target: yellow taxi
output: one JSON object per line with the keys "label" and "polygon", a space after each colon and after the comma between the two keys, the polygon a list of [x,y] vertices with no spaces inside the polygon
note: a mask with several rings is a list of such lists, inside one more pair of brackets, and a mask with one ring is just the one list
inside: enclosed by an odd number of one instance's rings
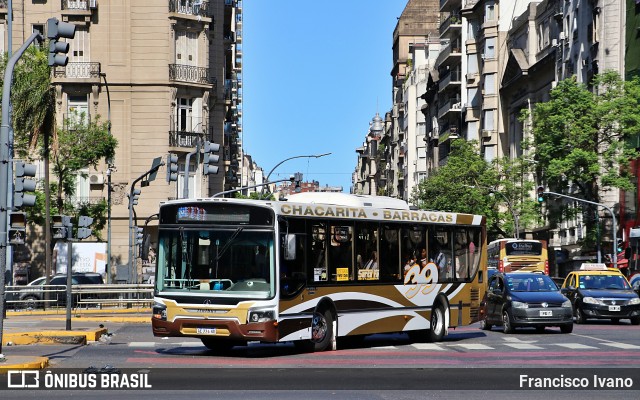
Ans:
{"label": "yellow taxi", "polygon": [[640,298],[633,290],[626,278],[617,268],[607,268],[605,264],[595,263],[584,263],[579,270],[570,272],[564,281],[561,292],[571,301],[576,324],[585,323],[587,319],[610,319],[615,323],[622,319],[629,319],[632,325],[640,325]]}

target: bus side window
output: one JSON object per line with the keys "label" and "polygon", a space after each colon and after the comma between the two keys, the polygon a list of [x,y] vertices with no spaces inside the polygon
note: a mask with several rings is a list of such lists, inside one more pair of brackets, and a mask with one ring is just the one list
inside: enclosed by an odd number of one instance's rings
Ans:
{"label": "bus side window", "polygon": [[332,225],[330,229],[331,238],[328,250],[329,258],[329,262],[330,280],[334,282],[343,282],[353,280],[354,269],[353,266],[353,227],[344,225]]}

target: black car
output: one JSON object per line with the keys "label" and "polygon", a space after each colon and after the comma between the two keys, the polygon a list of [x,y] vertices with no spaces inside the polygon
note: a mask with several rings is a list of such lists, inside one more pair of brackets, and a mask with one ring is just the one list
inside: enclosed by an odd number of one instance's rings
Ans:
{"label": "black car", "polygon": [[485,330],[490,330],[495,325],[502,326],[505,333],[512,333],[516,327],[534,327],[541,333],[546,327],[559,326],[562,333],[571,333],[573,329],[572,311],[571,302],[560,293],[557,286],[550,277],[541,273],[513,272],[511,273],[497,273],[490,278],[489,287],[481,304],[480,327]]}
{"label": "black car", "polygon": [[[27,285],[20,290],[17,295],[19,302],[17,307],[34,308],[43,308],[45,304],[45,295],[48,291],[50,302],[46,305],[61,306],[66,305],[66,288],[67,278],[66,274],[56,274],[50,278],[49,286],[45,288],[45,277],[38,278]],[[104,284],[101,274],[96,273],[72,273],[72,285],[99,284]]]}
{"label": "black car", "polygon": [[640,299],[623,274],[617,269],[602,267],[598,269],[598,264],[572,272],[568,275],[562,287],[562,292],[572,301],[576,323],[585,323],[587,319],[609,319],[616,324],[621,319],[629,319],[632,325],[640,325]]}

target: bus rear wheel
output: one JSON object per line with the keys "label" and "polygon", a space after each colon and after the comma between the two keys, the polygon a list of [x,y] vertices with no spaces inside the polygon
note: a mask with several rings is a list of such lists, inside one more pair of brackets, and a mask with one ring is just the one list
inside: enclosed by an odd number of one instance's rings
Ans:
{"label": "bus rear wheel", "polygon": [[430,327],[428,331],[428,340],[431,342],[437,342],[442,341],[445,331],[445,311],[442,305],[439,304],[432,309],[430,322],[431,322]]}
{"label": "bus rear wheel", "polygon": [[330,348],[334,333],[333,332],[333,320],[331,312],[328,310],[321,312],[315,312],[313,316],[311,327],[311,340],[313,344],[313,351],[319,352],[327,350]]}

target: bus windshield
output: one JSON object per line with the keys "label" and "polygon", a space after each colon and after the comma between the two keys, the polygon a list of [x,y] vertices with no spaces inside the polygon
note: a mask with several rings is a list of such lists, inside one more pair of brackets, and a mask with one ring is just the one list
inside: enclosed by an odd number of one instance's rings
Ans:
{"label": "bus windshield", "polygon": [[160,230],[159,238],[156,288],[159,292],[170,291],[210,294],[214,293],[228,296],[266,299],[275,296],[274,232],[262,229],[251,229],[243,227],[227,227],[212,229],[193,229],[181,227],[180,228]]}

